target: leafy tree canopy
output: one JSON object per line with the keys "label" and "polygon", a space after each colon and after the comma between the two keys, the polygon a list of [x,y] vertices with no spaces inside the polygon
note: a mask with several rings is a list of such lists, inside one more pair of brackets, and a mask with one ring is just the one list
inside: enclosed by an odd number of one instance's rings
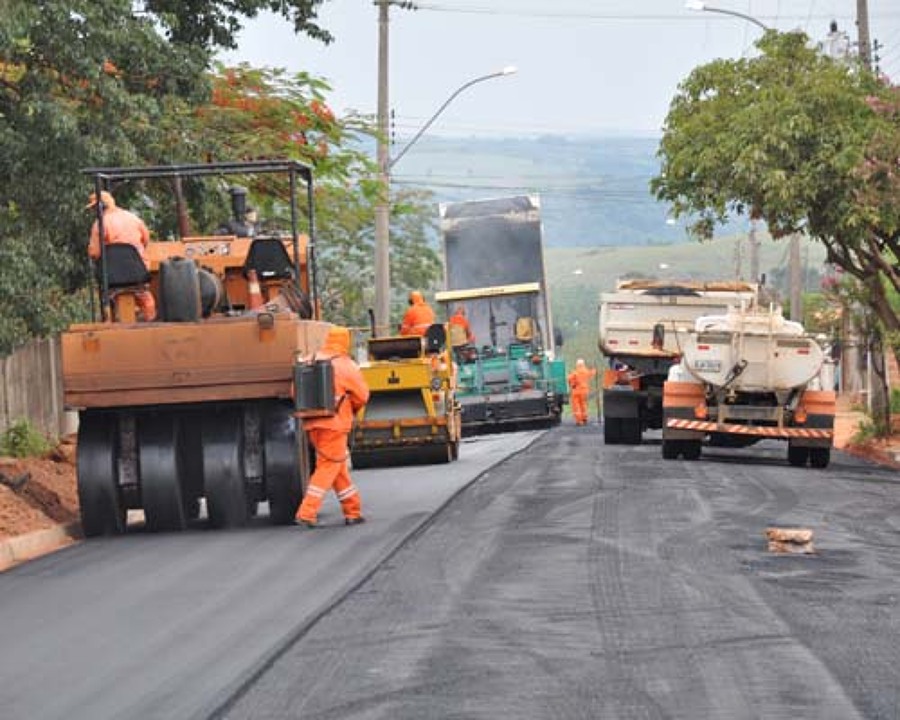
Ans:
{"label": "leafy tree canopy", "polygon": [[900,251],[900,195],[896,168],[900,154],[900,92],[859,67],[832,60],[811,47],[804,33],[768,33],[756,44],[761,54],[749,59],[721,60],[696,68],[681,84],[671,105],[659,150],[661,173],[650,184],[659,199],[671,202],[675,214],[695,216],[694,233],[708,238],[716,225],[735,213],[764,219],[775,237],[802,231],[826,246],[829,260],[868,285],[870,305],[889,332],[900,330],[900,317],[888,300],[885,287],[900,288],[896,264]]}
{"label": "leafy tree canopy", "polygon": [[318,10],[325,0],[144,0],[145,11],[156,16],[164,27],[168,36],[173,42],[231,49],[236,48],[236,35],[242,29],[241,17],[254,18],[263,10],[278,13],[293,23],[295,31],[330,44],[333,38],[330,33],[316,23]]}

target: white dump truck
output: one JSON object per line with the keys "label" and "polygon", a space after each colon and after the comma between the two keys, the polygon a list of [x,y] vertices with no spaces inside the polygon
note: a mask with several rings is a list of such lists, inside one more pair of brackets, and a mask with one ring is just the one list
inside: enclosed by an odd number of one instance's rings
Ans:
{"label": "white dump truck", "polygon": [[697,317],[724,312],[730,307],[753,302],[758,294],[756,284],[739,281],[684,281],[637,279],[618,280],[615,292],[601,293],[599,315],[599,348],[610,364],[603,376],[603,411],[604,439],[606,444],[640,444],[644,430],[662,428],[662,403],[663,385],[670,369],[681,357],[678,335],[692,329]]}
{"label": "white dump truck", "polygon": [[807,334],[799,323],[786,320],[777,306],[764,309],[753,307],[732,308],[723,314],[705,316],[697,319],[692,331],[679,337],[682,353],[680,362],[671,368],[663,392],[663,430],[662,453],[665,459],[700,458],[704,439],[711,445],[743,448],[763,439],[779,439],[788,441],[788,460],[791,465],[824,468],[829,464],[833,436],[835,401],[833,366],[815,339]]}

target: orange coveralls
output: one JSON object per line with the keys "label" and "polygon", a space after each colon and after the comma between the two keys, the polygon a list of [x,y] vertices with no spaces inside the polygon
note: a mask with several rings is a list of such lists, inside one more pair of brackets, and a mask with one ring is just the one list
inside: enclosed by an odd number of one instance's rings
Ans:
{"label": "orange coveralls", "polygon": [[348,439],[355,413],[369,401],[369,391],[359,367],[349,356],[350,344],[350,334],[347,328],[333,326],[329,331],[323,346],[316,355],[316,359],[331,359],[334,372],[336,414],[330,417],[307,420],[304,425],[316,452],[316,467],[296,517],[301,521],[312,524],[316,523],[319,510],[328,491],[333,488],[340,503],[345,519],[354,520],[362,516],[360,498],[356,486],[352,483],[348,468]]}
{"label": "orange coveralls", "polygon": [[587,401],[590,389],[590,381],[597,373],[596,369],[588,369],[583,360],[576,361],[576,368],[568,376],[568,382],[571,392],[572,407],[576,425],[587,425],[589,415]]}
{"label": "orange coveralls", "polygon": [[[118,207],[110,195],[103,193],[102,198],[104,204],[103,223],[106,244],[123,243],[134,245],[143,260],[147,264],[145,249],[150,240],[149,231],[144,223],[139,217],[125,209]],[[148,291],[143,291],[136,294],[136,300],[145,320],[150,321],[156,317],[156,304],[153,295]],[[89,256],[96,261],[100,256],[99,223],[95,220],[91,230],[88,251]]]}
{"label": "orange coveralls", "polygon": [[408,309],[405,314],[400,327],[400,335],[407,335],[424,336],[429,326],[435,323],[435,315],[433,310],[425,301],[421,293],[414,291],[410,294],[411,305]]}
{"label": "orange coveralls", "polygon": [[473,332],[463,310],[458,310],[454,315],[450,317],[448,323],[452,326],[459,326],[465,332],[466,342],[473,345],[475,341]]}

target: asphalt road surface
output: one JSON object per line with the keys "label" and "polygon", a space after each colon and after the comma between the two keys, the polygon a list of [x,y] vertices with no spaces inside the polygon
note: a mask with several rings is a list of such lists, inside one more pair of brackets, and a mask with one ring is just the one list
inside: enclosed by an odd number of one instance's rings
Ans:
{"label": "asphalt road surface", "polygon": [[[771,441],[744,450],[705,450],[702,461],[662,461],[658,441],[638,447],[603,446],[598,426],[579,428],[569,425],[548,432],[527,450],[495,468],[456,496],[426,527],[292,643],[221,709],[225,718],[383,719],[474,718],[600,718],[899,718],[900,710],[900,486],[897,474],[838,453],[827,471],[788,467],[785,446]],[[768,555],[763,531],[770,526],[813,528],[816,555]]]}
{"label": "asphalt road surface", "polygon": [[458,463],[354,472],[369,523],[351,528],[343,526],[339,508],[331,495],[319,518],[324,526],[314,531],[260,525],[239,531],[217,532],[202,529],[162,536],[139,532],[118,538],[91,540],[0,574],[0,720],[82,719],[173,720],[211,717],[332,607],[369,576],[461,489],[502,459],[530,444],[540,433],[519,433],[463,443]]}

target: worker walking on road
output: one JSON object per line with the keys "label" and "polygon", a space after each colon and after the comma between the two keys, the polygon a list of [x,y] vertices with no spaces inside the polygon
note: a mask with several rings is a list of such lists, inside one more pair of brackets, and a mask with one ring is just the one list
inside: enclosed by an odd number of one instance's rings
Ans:
{"label": "worker walking on road", "polygon": [[[150,233],[143,221],[135,214],[117,206],[112,194],[106,191],[101,191],[100,200],[103,222],[104,241],[107,245],[120,243],[129,244],[135,247],[146,265],[148,265],[145,249],[150,240]],[[156,318],[156,303],[152,294],[147,290],[135,293],[135,299],[144,319],[148,321]],[[99,228],[99,221],[95,220],[91,229],[88,255],[96,261],[101,255]],[[97,205],[96,193],[91,193],[86,209],[94,209]]]}
{"label": "worker walking on road", "polygon": [[435,315],[433,310],[426,302],[422,294],[417,291],[410,291],[408,298],[409,307],[405,314],[399,329],[401,335],[424,336],[427,330],[435,321]]}
{"label": "worker walking on road", "polygon": [[572,407],[576,425],[586,425],[589,418],[587,399],[589,395],[591,379],[596,375],[597,370],[593,368],[588,368],[582,358],[577,358],[575,369],[568,375],[568,382],[571,392]]}
{"label": "worker walking on road", "polygon": [[333,368],[335,395],[335,412],[334,416],[304,420],[304,426],[316,452],[316,467],[296,517],[298,524],[307,528],[316,527],[319,510],[328,491],[333,488],[339,501],[347,526],[364,522],[358,489],[352,482],[348,468],[348,439],[355,413],[365,406],[369,398],[369,391],[360,369],[350,356],[350,332],[346,327],[332,326],[321,349],[316,354],[316,360],[330,360]]}

